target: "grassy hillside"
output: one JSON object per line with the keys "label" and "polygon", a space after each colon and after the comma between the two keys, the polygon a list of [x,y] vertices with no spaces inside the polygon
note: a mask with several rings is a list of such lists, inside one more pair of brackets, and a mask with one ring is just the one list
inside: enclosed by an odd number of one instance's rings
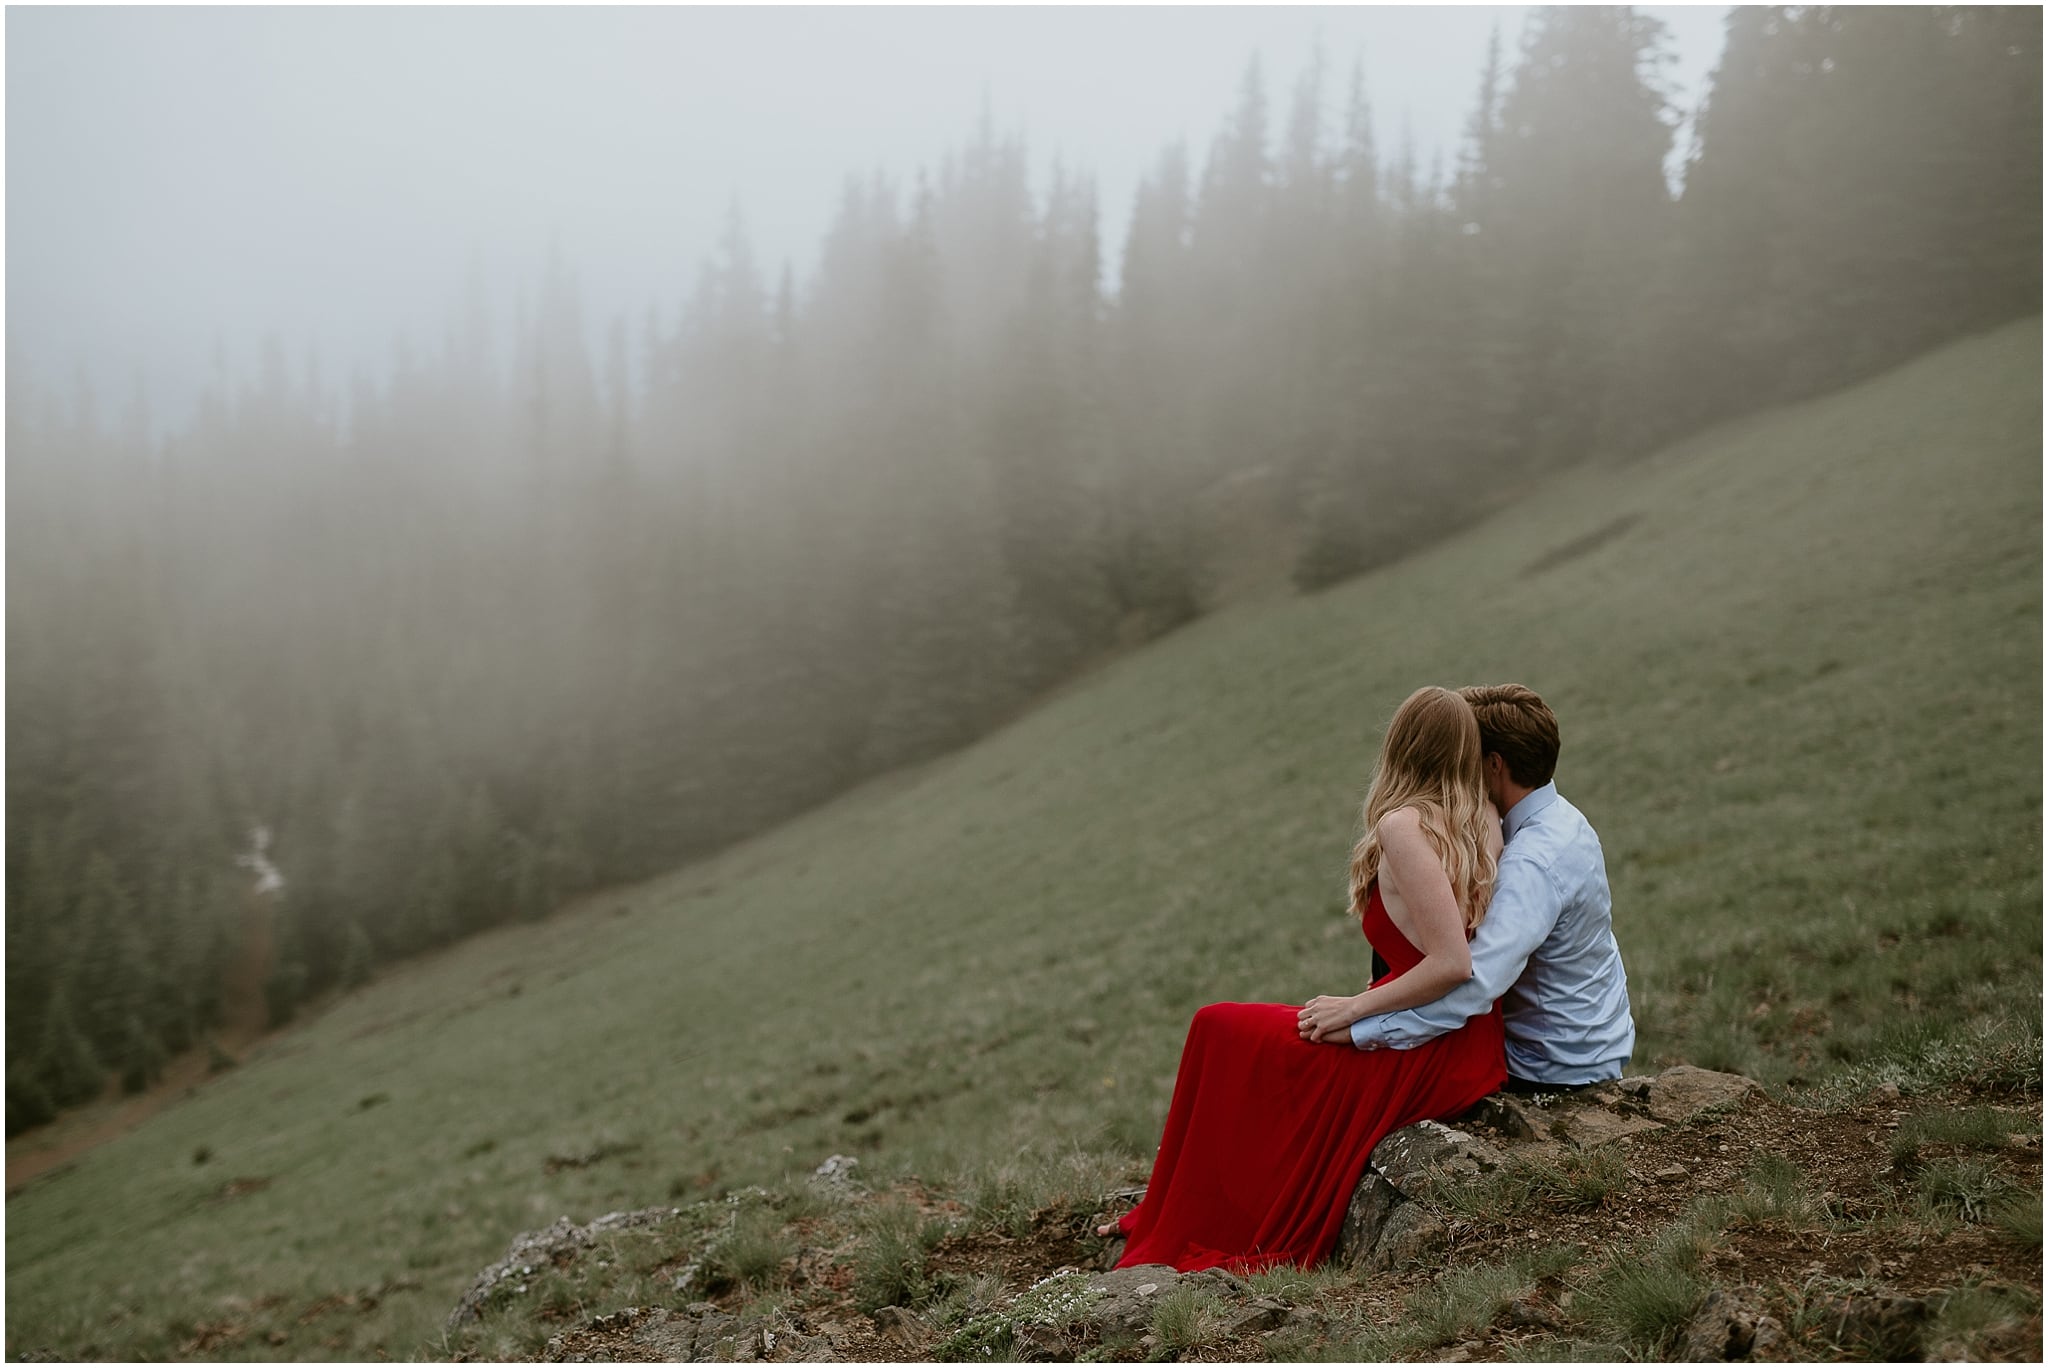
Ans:
{"label": "grassy hillside", "polygon": [[[1520,679],[1550,699],[1564,727],[1559,783],[1602,833],[1640,1033],[1636,1069],[1689,1059],[1798,1091],[1953,1065],[1986,1026],[2034,1033],[2040,1014],[2041,335],[2038,320],[1968,340],[1848,392],[1745,420],[1628,467],[1578,470],[1448,545],[1314,597],[1231,609],[1111,665],[989,739],[935,764],[867,786],[775,832],[657,881],[393,971],[191,1097],[7,1202],[7,1351],[92,1356],[397,1357],[438,1351],[441,1316],[518,1230],[805,1172],[834,1151],[859,1155],[864,1176],[976,1181],[1077,1149],[1143,1179],[1190,1012],[1208,1000],[1295,1000],[1363,985],[1367,950],[1343,912],[1345,863],[1380,726],[1415,685]],[[256,1321],[259,1333],[216,1347],[204,1327],[228,1315]],[[317,1301],[353,1293],[351,1308],[305,1318]]]}

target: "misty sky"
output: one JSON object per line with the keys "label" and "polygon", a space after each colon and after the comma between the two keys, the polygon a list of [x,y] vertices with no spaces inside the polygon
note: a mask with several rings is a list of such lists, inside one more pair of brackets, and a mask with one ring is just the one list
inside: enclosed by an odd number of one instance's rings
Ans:
{"label": "misty sky", "polygon": [[[787,259],[807,282],[846,174],[881,168],[905,188],[975,129],[985,93],[998,129],[1024,131],[1039,192],[1054,155],[1097,176],[1111,288],[1135,187],[1167,142],[1184,136],[1197,174],[1254,51],[1262,61],[1277,132],[1318,30],[1328,57],[1327,110],[1340,119],[1353,56],[1361,53],[1381,141],[1391,150],[1407,120],[1424,163],[1439,146],[1449,160],[1473,101],[1488,30],[1498,21],[1511,63],[1525,7],[1290,8],[9,8],[6,17],[7,345],[39,377],[69,382],[82,364],[109,414],[126,401],[139,367],[159,428],[186,415],[220,344],[230,368],[248,374],[265,332],[283,336],[296,376],[315,347],[327,386],[345,386],[353,366],[386,377],[399,332],[434,351],[474,252],[502,326],[519,282],[535,280],[554,234],[576,274],[594,338],[621,311],[635,335],[650,303],[670,326],[736,196],[770,282]],[[1649,6],[1674,38],[1667,79],[1680,110],[1690,113],[1719,54],[1725,6]]]}

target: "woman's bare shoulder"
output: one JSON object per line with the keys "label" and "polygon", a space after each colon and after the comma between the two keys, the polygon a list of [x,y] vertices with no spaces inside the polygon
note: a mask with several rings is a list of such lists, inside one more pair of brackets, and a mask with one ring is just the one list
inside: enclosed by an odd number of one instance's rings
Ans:
{"label": "woman's bare shoulder", "polygon": [[1401,806],[1390,810],[1381,816],[1376,827],[1376,833],[1383,848],[1394,848],[1424,842],[1421,811],[1413,806]]}

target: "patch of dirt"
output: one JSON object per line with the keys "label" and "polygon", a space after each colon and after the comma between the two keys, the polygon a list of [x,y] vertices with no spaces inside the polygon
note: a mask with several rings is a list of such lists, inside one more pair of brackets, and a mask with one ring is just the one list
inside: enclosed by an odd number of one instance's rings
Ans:
{"label": "patch of dirt", "polygon": [[194,1327],[194,1334],[180,1348],[181,1354],[188,1356],[211,1354],[218,1350],[233,1346],[248,1334],[250,1327],[244,1322],[224,1319],[211,1322],[202,1322]]}
{"label": "patch of dirt", "polygon": [[263,1190],[272,1184],[273,1179],[268,1176],[248,1176],[233,1178],[224,1183],[214,1194],[212,1200],[217,1201],[226,1201],[255,1192]]}
{"label": "patch of dirt", "polygon": [[1032,1229],[1019,1237],[996,1231],[977,1231],[949,1237],[936,1247],[933,1258],[937,1266],[956,1273],[994,1275],[1007,1284],[1025,1286],[1062,1268],[1091,1269],[1105,1266],[1103,1243],[1074,1229],[1075,1222],[1063,1213],[1049,1210],[1035,1214]]}
{"label": "patch of dirt", "polygon": [[600,1143],[583,1152],[568,1155],[550,1154],[545,1159],[543,1169],[546,1174],[552,1175],[564,1169],[585,1168],[609,1158],[637,1151],[642,1146],[637,1142],[618,1142],[614,1143]]}

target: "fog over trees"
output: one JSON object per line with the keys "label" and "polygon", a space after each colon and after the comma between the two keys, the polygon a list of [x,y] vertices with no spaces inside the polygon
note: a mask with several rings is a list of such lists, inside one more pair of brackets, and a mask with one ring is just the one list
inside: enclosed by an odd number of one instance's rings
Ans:
{"label": "fog over trees", "polygon": [[[1217,605],[1246,537],[1309,592],[1438,538],[1572,462],[1633,457],[1712,422],[1850,382],[1954,336],[2040,308],[2041,14],[2037,8],[1736,8],[1676,195],[1663,172],[1676,122],[1657,81],[1661,26],[1629,8],[1548,9],[1476,71],[1468,136],[1451,165],[1374,142],[1368,91],[1341,54],[1321,54],[1287,78],[1252,62],[1213,146],[1161,148],[1121,244],[1103,243],[1093,181],[1062,167],[1032,186],[1024,145],[982,121],[935,171],[849,179],[812,279],[763,272],[738,216],[679,320],[617,318],[591,355],[572,269],[557,256],[500,351],[480,281],[436,348],[396,357],[393,379],[346,392],[271,346],[255,377],[222,376],[195,419],[158,446],[139,400],[8,384],[7,1124],[10,1134],[119,1080],[139,1089],[230,1014],[254,935],[267,1020],[394,960],[721,847],[881,772],[957,748],[1104,656],[1172,630]],[[252,895],[253,827],[284,886]],[[1120,252],[1121,289],[1103,291],[1106,252]]]}

